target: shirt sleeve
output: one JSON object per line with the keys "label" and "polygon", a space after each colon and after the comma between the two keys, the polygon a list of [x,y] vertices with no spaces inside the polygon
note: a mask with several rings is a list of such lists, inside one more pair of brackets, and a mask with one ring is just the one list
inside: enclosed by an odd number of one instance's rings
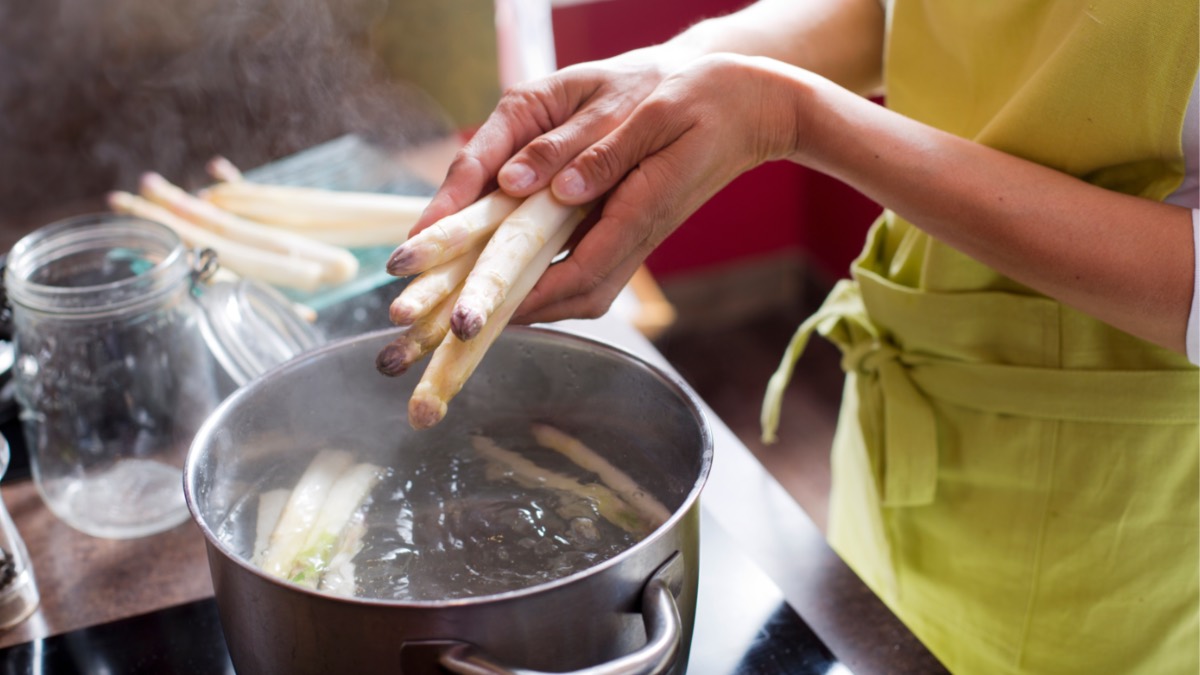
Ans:
{"label": "shirt sleeve", "polygon": [[1192,303],[1187,326],[1186,344],[1189,361],[1194,364],[1200,365],[1200,209],[1193,209],[1192,214],[1194,241],[1194,282]]}

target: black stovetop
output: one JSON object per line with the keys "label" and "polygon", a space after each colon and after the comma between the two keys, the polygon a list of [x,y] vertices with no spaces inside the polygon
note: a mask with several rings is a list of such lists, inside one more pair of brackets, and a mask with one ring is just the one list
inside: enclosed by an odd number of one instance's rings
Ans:
{"label": "black stovetop", "polygon": [[[777,587],[751,561],[739,552],[728,535],[706,515],[702,517],[700,586],[688,675],[846,675],[850,673],[783,598]],[[222,633],[215,602],[210,598],[18,645],[0,650],[0,673],[40,675],[83,673],[101,675],[235,674]]]}

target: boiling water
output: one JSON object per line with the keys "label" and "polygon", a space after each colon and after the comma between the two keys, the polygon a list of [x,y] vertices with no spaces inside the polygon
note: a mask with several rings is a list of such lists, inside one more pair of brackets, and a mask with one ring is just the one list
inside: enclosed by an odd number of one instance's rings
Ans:
{"label": "boiling water", "polygon": [[[439,448],[402,468],[389,468],[385,477],[375,486],[362,510],[366,529],[361,550],[353,558],[356,597],[399,600],[439,600],[486,595],[533,586],[585,570],[634,545],[643,536],[625,531],[601,517],[593,500],[568,492],[540,487],[522,487],[512,476],[478,456],[467,441],[452,447]],[[218,535],[246,558],[253,543],[258,489],[236,509]],[[506,439],[505,448],[523,452],[541,466],[552,466],[557,473],[568,473],[571,467],[551,452],[536,448],[529,439],[523,448]],[[584,483],[595,479],[577,468],[571,475]],[[262,485],[261,491],[278,486]]]}

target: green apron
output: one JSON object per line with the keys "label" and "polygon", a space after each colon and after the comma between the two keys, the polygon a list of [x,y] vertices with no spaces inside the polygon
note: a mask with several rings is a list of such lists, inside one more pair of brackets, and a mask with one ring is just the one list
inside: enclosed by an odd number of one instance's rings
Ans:
{"label": "green apron", "polygon": [[[816,315],[802,324],[772,380],[764,406],[764,439],[774,435],[783,390],[811,332],[817,332],[839,345],[848,377],[833,452],[829,536],[831,544],[931,650],[955,673],[1200,673],[1200,434],[1200,375],[1184,356],[1139,340],[1022,286],[930,237],[889,211],[869,232],[865,250]],[[928,124],[1064,171],[1110,189],[1161,201],[1182,179],[1181,126],[1198,63],[1197,1],[894,0],[890,3],[886,77],[889,107]]]}

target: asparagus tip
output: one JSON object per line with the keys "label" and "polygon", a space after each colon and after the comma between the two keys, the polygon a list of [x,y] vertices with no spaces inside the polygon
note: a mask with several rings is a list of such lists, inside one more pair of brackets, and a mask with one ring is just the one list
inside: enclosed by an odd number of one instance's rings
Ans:
{"label": "asparagus tip", "polygon": [[414,267],[417,256],[413,248],[405,244],[402,244],[394,250],[387,263],[386,268],[387,272],[394,276],[406,276],[415,272]]}
{"label": "asparagus tip", "polygon": [[206,169],[210,176],[216,180],[228,182],[234,182],[243,179],[241,171],[229,160],[222,156],[218,155],[211,158],[206,165]]}
{"label": "asparagus tip", "polygon": [[402,337],[384,347],[377,356],[376,367],[381,374],[392,377],[400,375],[407,371],[421,351]]}
{"label": "asparagus tip", "polygon": [[409,403],[408,415],[410,425],[417,430],[429,429],[438,424],[444,417],[447,411],[447,403],[432,395],[415,393]]}
{"label": "asparagus tip", "polygon": [[106,196],[106,202],[111,209],[115,211],[124,211],[129,205],[131,194],[123,191],[111,191]]}
{"label": "asparagus tip", "polygon": [[389,318],[394,325],[401,326],[406,326],[412,324],[418,317],[419,309],[411,303],[401,297],[397,297],[389,307]]}
{"label": "asparagus tip", "polygon": [[485,323],[483,315],[477,309],[460,303],[455,306],[451,318],[451,329],[457,338],[465,342],[477,336]]}

